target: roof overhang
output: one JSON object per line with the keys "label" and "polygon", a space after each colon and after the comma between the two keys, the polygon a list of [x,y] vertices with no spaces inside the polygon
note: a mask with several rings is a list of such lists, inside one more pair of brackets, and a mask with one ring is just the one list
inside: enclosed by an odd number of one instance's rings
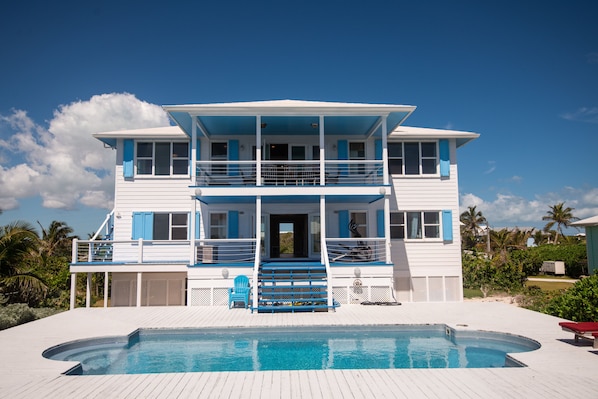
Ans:
{"label": "roof overhang", "polygon": [[319,116],[324,117],[324,131],[326,135],[363,136],[381,135],[381,121],[384,116],[387,120],[387,133],[398,127],[417,107],[405,105],[371,104],[305,101],[293,100],[277,100],[271,101],[207,104],[171,105],[163,107],[173,121],[186,133],[191,136],[193,122],[197,123],[198,132],[206,137],[240,135],[255,135],[257,127],[257,116],[260,116],[261,135],[319,135]]}
{"label": "roof overhang", "polygon": [[408,140],[435,140],[444,138],[449,139],[455,139],[458,148],[473,140],[481,136],[477,133],[460,131],[440,129],[436,129],[402,126],[398,126],[393,130],[389,136],[389,141],[396,139],[401,141]]}
{"label": "roof overhang", "polygon": [[91,135],[107,145],[114,148],[118,139],[129,139],[158,140],[162,139],[167,140],[188,140],[188,136],[177,126],[168,126],[164,127],[126,130],[96,133]]}
{"label": "roof overhang", "polygon": [[581,220],[571,223],[572,226],[586,226],[584,227],[591,226],[598,226],[598,215],[592,217]]}

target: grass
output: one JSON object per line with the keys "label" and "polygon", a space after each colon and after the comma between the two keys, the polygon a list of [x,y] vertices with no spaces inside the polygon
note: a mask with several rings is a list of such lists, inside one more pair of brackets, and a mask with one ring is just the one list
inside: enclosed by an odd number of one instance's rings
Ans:
{"label": "grass", "polygon": [[574,283],[569,282],[539,281],[527,281],[525,285],[526,287],[535,286],[540,287],[541,290],[546,291],[558,291],[570,288]]}

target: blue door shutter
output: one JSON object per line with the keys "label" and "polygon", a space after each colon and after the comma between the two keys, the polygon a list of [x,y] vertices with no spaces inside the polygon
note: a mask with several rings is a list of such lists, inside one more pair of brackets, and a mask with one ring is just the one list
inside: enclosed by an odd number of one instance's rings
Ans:
{"label": "blue door shutter", "polygon": [[134,149],[134,141],[131,139],[124,140],[123,155],[123,176],[126,178],[133,178]]}
{"label": "blue door shutter", "polygon": [[196,212],[195,217],[195,237],[197,240],[200,236],[200,223],[201,221],[200,212]]}
{"label": "blue door shutter", "polygon": [[377,236],[379,237],[383,237],[385,236],[384,215],[384,209],[380,209],[376,211],[377,227]]}
{"label": "blue door shutter", "polygon": [[452,241],[453,239],[452,213],[452,211],[450,210],[443,210],[442,213],[443,236],[443,241]]}
{"label": "blue door shutter", "polygon": [[[382,140],[376,138],[375,143],[375,159],[378,160],[382,160]],[[377,173],[378,177],[383,175],[383,165],[379,167],[378,167]]]}
{"label": "blue door shutter", "polygon": [[153,212],[133,212],[132,233],[132,239],[136,240],[140,238],[144,239],[151,240],[153,236]]}
{"label": "blue door shutter", "polygon": [[348,210],[340,210],[339,212],[338,210],[339,220],[339,237],[342,238],[349,238],[350,236],[350,231],[348,226],[349,222],[349,214]]}
{"label": "blue door shutter", "polygon": [[198,139],[196,141],[196,159],[197,161],[201,160],[201,141],[202,140]]}
{"label": "blue door shutter", "polygon": [[[239,141],[237,140],[229,140],[228,145],[228,150],[229,154],[228,155],[229,160],[236,161],[234,160],[239,160]],[[232,176],[238,176],[239,174],[239,165],[231,165],[229,175]]]}
{"label": "blue door shutter", "polygon": [[[337,158],[340,160],[348,160],[349,156],[348,149],[348,141],[346,140],[338,140],[337,147]],[[338,165],[339,171],[339,175],[347,175],[348,173],[348,165],[346,164],[340,164]]]}
{"label": "blue door shutter", "polygon": [[443,139],[439,141],[440,168],[440,174],[442,177],[446,177],[450,176],[450,158],[449,143],[447,139]]}
{"label": "blue door shutter", "polygon": [[228,238],[239,238],[239,212],[237,211],[229,211],[228,214]]}

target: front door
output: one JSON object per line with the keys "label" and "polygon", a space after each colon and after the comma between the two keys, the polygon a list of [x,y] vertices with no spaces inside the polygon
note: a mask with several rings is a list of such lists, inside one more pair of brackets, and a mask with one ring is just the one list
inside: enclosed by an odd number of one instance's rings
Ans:
{"label": "front door", "polygon": [[270,215],[270,258],[308,258],[308,214],[285,214],[283,215]]}

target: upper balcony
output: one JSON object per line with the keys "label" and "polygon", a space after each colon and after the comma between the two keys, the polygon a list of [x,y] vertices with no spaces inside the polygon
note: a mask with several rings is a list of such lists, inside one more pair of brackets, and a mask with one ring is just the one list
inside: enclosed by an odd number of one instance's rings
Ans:
{"label": "upper balcony", "polygon": [[258,165],[257,161],[197,161],[196,166],[197,173],[195,186],[200,187],[223,186],[380,186],[384,184],[383,173],[383,163],[379,160],[361,160],[357,161],[343,160],[326,160],[321,168],[321,161],[300,160],[302,161],[261,161]]}

